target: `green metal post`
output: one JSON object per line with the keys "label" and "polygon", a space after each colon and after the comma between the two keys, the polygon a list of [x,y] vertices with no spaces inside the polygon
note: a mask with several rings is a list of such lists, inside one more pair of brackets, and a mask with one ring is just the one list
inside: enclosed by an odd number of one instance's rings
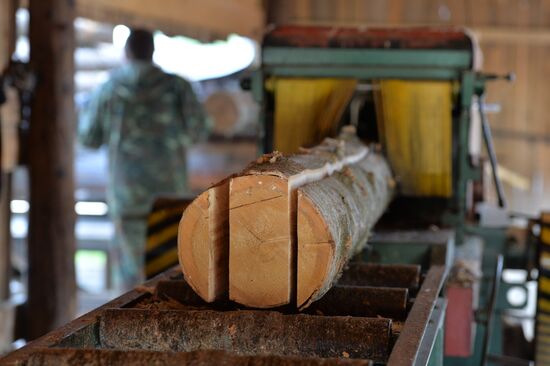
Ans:
{"label": "green metal post", "polygon": [[474,94],[475,82],[475,74],[471,71],[465,71],[462,75],[460,104],[461,110],[460,118],[458,122],[457,130],[458,134],[456,142],[456,159],[457,163],[456,167],[455,180],[456,184],[455,189],[455,200],[456,214],[454,218],[456,230],[456,242],[458,246],[464,241],[467,191],[467,184],[469,179],[470,163],[468,157],[469,135],[472,98]]}

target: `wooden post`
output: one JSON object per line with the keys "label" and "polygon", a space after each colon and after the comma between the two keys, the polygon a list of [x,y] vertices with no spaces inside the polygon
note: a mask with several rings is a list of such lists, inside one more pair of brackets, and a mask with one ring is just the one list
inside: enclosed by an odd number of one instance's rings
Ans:
{"label": "wooden post", "polygon": [[76,122],[73,97],[74,57],[74,27],[75,9],[73,0],[29,0],[31,65],[38,79],[33,100],[29,144],[30,201],[28,249],[29,259],[28,338],[33,339],[70,320],[75,314],[76,294],[74,262],[75,246],[74,226],[75,222],[73,165],[74,161],[73,142]]}
{"label": "wooden post", "polygon": [[0,74],[4,71],[8,64],[12,53],[13,53],[15,44],[15,0],[0,0]]}
{"label": "wooden post", "polygon": [[[0,302],[9,299],[10,295],[9,287],[11,266],[10,255],[11,238],[10,227],[10,211],[11,189],[11,174],[1,163],[0,192]],[[2,74],[8,65],[15,46],[15,2],[12,0],[0,0],[0,74]],[[2,110],[0,110],[0,125],[4,124]],[[5,105],[0,108],[8,107]]]}

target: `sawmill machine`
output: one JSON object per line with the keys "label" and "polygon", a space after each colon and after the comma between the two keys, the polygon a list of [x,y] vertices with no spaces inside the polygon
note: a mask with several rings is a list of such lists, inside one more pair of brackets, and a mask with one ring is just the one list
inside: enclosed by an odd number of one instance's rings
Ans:
{"label": "sawmill machine", "polygon": [[[521,360],[503,355],[501,314],[526,304],[509,304],[505,293],[512,286],[502,280],[503,268],[527,268],[525,252],[509,247],[505,228],[487,228],[480,225],[474,210],[476,202],[482,201],[483,162],[473,155],[475,131],[485,142],[491,166],[497,167],[488,126],[482,107],[486,82],[500,78],[475,71],[478,54],[474,40],[463,29],[380,29],[282,26],[267,32],[262,48],[262,65],[242,86],[250,90],[261,107],[260,151],[268,153],[277,150],[289,154],[317,144],[326,136],[336,136],[341,125],[352,123],[361,139],[386,155],[395,176],[396,196],[376,226],[366,249],[351,261],[334,287],[302,312],[288,307],[260,310],[247,308],[227,300],[207,304],[188,286],[179,267],[170,269],[117,299],[44,336],[0,360],[0,364],[19,365],[121,364],[260,365],[452,365],[521,364]],[[176,226],[186,202],[165,202],[148,221],[159,230],[173,228],[162,225],[162,217],[175,217]],[[492,175],[500,203],[505,204],[497,174]]]}
{"label": "sawmill machine", "polygon": [[[262,151],[296,152],[300,146],[316,145],[322,137],[334,135],[342,124],[354,123],[363,141],[379,144],[389,161],[397,180],[397,196],[375,230],[370,249],[363,252],[365,261],[383,263],[420,264],[426,269],[437,264],[445,265],[450,277],[444,297],[448,299],[445,342],[435,343],[433,352],[445,354],[445,364],[482,364],[490,361],[496,364],[507,358],[503,356],[501,315],[510,309],[523,308],[527,302],[513,305],[507,301],[506,292],[512,285],[501,280],[503,267],[526,269],[533,252],[510,247],[505,228],[489,228],[480,226],[475,206],[484,200],[483,183],[492,185],[499,207],[505,207],[503,188],[496,173],[497,164],[489,126],[483,107],[486,83],[499,80],[512,81],[513,75],[496,75],[478,72],[482,55],[474,37],[463,28],[397,28],[393,29],[281,26],[271,30],[265,37],[262,50],[262,67],[252,77],[248,86],[261,107],[260,121],[263,128],[260,143]],[[453,279],[466,262],[472,280],[469,284],[459,283],[455,288]],[[480,158],[481,141],[487,152],[487,162]],[[492,174],[483,182],[485,164]]]}

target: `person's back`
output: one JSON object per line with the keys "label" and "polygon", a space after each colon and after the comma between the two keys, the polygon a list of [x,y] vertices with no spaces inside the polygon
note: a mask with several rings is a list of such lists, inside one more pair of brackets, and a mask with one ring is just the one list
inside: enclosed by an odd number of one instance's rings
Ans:
{"label": "person's back", "polygon": [[[148,32],[134,31],[127,44],[127,54],[130,62],[114,72],[109,81],[96,92],[81,117],[79,132],[80,141],[87,147],[98,147],[104,144],[109,148],[109,181],[107,189],[107,198],[110,214],[115,223],[117,248],[119,252],[118,268],[113,268],[116,275],[114,280],[119,286],[128,287],[142,279],[142,261],[145,235],[146,217],[155,195],[163,193],[185,194],[187,190],[186,161],[185,148],[207,134],[206,120],[203,111],[194,94],[189,83],[178,77],[165,73],[152,63],[152,36]],[[133,40],[138,45],[132,45]]]}

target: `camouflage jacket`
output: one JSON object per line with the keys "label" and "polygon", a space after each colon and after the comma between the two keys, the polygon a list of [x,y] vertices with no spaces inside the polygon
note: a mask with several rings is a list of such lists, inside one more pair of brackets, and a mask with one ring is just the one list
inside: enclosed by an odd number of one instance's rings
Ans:
{"label": "camouflage jacket", "polygon": [[111,215],[119,216],[144,216],[149,210],[154,196],[161,193],[178,194],[185,194],[187,190],[186,157],[185,151],[188,146],[208,136],[209,123],[189,83],[180,77],[165,73],[151,63],[132,62],[113,72],[110,79],[93,94],[86,108],[81,112],[78,133],[80,142],[85,146],[95,148],[104,144],[108,146],[109,160],[109,178],[107,190],[107,199]]}

